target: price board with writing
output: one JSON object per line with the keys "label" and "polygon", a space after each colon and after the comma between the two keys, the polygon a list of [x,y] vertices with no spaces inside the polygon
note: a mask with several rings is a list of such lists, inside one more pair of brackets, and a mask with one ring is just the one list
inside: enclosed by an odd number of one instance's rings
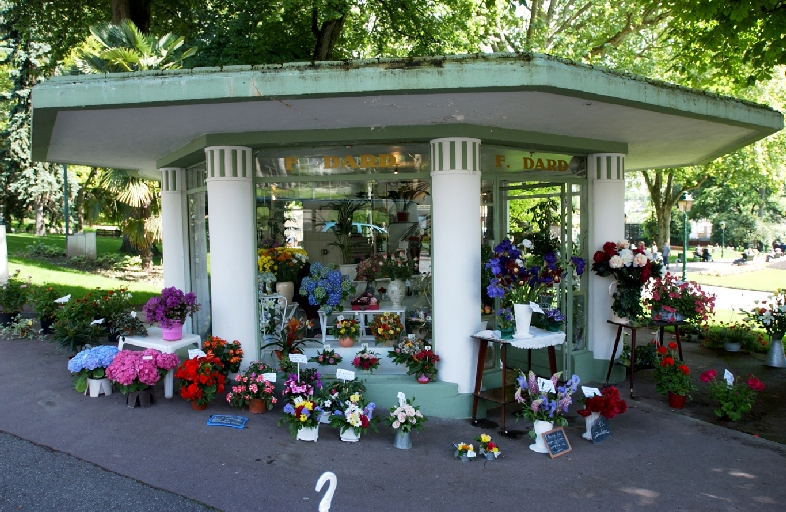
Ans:
{"label": "price board with writing", "polygon": [[355,376],[355,372],[343,369],[337,369],[336,374],[336,378],[341,380],[348,381],[354,380]]}
{"label": "price board with writing", "polygon": [[605,417],[601,415],[596,419],[591,428],[591,438],[593,445],[607,439],[611,436],[610,428],[610,424],[609,420]]}
{"label": "price board with writing", "polygon": [[289,358],[292,363],[305,364],[308,362],[307,357],[305,354],[291,354],[290,353]]}
{"label": "price board with writing", "polygon": [[269,382],[274,383],[276,382],[277,374],[273,372],[269,373],[263,373],[263,378]]}
{"label": "price board with writing", "polygon": [[558,428],[542,433],[543,438],[548,450],[549,455],[552,459],[560,456],[573,450],[568,440],[563,427],[558,427]]}

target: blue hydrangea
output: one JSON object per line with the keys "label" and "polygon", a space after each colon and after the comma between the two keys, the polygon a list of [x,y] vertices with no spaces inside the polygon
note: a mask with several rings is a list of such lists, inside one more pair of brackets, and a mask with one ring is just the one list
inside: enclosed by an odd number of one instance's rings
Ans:
{"label": "blue hydrangea", "polygon": [[105,368],[109,366],[118,352],[117,348],[113,346],[99,346],[93,348],[82,350],[68,362],[68,370],[73,373],[77,373],[83,370],[94,370],[98,368]]}

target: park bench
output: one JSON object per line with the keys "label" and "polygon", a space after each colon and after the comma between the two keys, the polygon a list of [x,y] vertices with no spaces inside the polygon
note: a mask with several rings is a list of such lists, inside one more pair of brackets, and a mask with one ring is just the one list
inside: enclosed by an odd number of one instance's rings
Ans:
{"label": "park bench", "polygon": [[122,236],[122,234],[120,230],[116,229],[97,229],[96,232],[96,236],[109,237],[118,237]]}

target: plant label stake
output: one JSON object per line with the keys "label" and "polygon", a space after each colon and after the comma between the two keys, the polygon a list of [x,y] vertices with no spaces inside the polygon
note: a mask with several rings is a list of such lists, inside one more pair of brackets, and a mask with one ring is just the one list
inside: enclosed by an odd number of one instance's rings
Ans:
{"label": "plant label stake", "polygon": [[347,382],[345,381],[349,381],[354,380],[355,376],[355,372],[343,369],[337,369],[336,373],[336,377],[341,380]]}
{"label": "plant label stake", "polygon": [[593,388],[585,386],[581,386],[582,391],[586,399],[595,396],[599,396],[603,393],[597,388]]}
{"label": "plant label stake", "polygon": [[552,383],[551,380],[538,377],[537,382],[539,390],[545,392],[556,392]]}
{"label": "plant label stake", "polygon": [[189,349],[188,352],[189,359],[194,359],[200,357],[206,357],[206,353],[205,353],[200,349]]}
{"label": "plant label stake", "polygon": [[361,345],[361,349],[363,350],[367,350],[368,348],[368,343],[362,343]]}
{"label": "plant label stake", "polygon": [[425,345],[424,348],[424,350],[429,351],[433,348],[429,345]]}
{"label": "plant label stake", "polygon": [[324,344],[323,346],[323,350],[329,350],[331,349],[331,345],[329,344]]}
{"label": "plant label stake", "polygon": [[274,383],[276,382],[276,378],[277,374],[274,372],[270,372],[272,373],[263,373],[263,378],[269,382]]}
{"label": "plant label stake", "polygon": [[724,374],[724,379],[729,387],[734,385],[734,378],[732,373],[727,369],[725,369]]}
{"label": "plant label stake", "polygon": [[307,359],[306,355],[302,354],[289,354],[290,361],[297,364],[297,368],[298,382],[300,378],[300,363],[307,364]]}

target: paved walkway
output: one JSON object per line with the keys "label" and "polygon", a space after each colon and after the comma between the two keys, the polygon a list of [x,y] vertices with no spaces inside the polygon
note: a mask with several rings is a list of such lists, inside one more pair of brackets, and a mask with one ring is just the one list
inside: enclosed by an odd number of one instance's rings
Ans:
{"label": "paved walkway", "polygon": [[[6,460],[0,470],[1,509],[63,510],[71,499],[105,488],[127,496],[126,508],[157,510],[197,509],[199,504],[176,501],[184,497],[224,510],[316,511],[321,497],[313,488],[322,471],[332,471],[339,477],[332,510],[504,510],[535,509],[580,510],[592,509],[637,510],[643,507],[660,510],[783,510],[786,506],[786,478],[783,473],[786,450],[780,445],[692,419],[660,408],[644,400],[629,403],[629,412],[612,420],[613,438],[595,446],[580,438],[584,421],[574,416],[567,430],[574,451],[555,460],[528,450],[529,440],[497,438],[504,456],[493,462],[478,461],[464,464],[453,458],[451,442],[469,441],[482,432],[465,421],[432,418],[408,452],[392,448],[392,430],[382,427],[356,444],[341,443],[336,430],[323,425],[318,444],[292,441],[285,427],[275,426],[281,410],[251,417],[245,430],[205,426],[210,414],[234,412],[224,403],[211,404],[207,411],[196,412],[182,399],[165,400],[159,384],[157,404],[147,409],[129,409],[120,394],[92,399],[74,392],[66,366],[67,354],[56,346],[42,341],[0,341],[0,430],[106,469],[110,473],[89,485],[64,455],[34,450],[18,459]],[[155,495],[118,475],[173,494]],[[20,441],[0,436],[0,451]]]}

